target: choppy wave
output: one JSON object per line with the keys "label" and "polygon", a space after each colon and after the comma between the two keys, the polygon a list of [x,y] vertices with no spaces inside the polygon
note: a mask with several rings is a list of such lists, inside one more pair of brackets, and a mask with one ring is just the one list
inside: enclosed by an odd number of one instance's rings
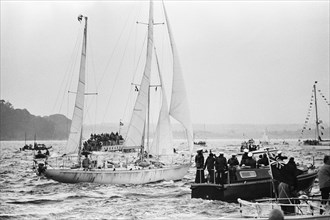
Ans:
{"label": "choppy wave", "polygon": [[[98,185],[86,183],[74,184],[64,184],[36,176],[32,168],[32,152],[20,152],[19,148],[23,146],[23,142],[2,142],[0,154],[0,191],[1,195],[0,208],[0,219],[135,219],[214,219],[232,213],[238,213],[238,204],[198,199],[191,199],[191,194],[190,185],[194,181],[195,167],[191,168],[183,180],[179,181],[167,181],[149,184],[139,185]],[[314,160],[317,166],[321,165],[324,153],[320,152],[314,152],[302,151],[300,147],[295,145],[290,145],[290,152],[283,147],[283,151],[287,153],[287,156],[294,156],[299,163],[309,164]],[[223,151],[229,156],[233,152],[237,152],[239,146],[233,142],[219,140],[211,142],[207,149],[215,153]],[[60,146],[60,142],[48,142],[54,146]],[[312,189],[317,192],[318,189]]]}

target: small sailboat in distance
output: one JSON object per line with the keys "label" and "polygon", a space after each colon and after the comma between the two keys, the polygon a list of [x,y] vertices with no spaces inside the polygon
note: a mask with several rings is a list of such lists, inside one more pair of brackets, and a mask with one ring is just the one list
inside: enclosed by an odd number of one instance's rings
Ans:
{"label": "small sailboat in distance", "polygon": [[[306,129],[306,125],[308,122],[311,115],[312,108],[314,105],[315,113],[315,138],[313,139],[309,139],[303,140],[303,145],[313,146],[313,148],[318,149],[330,150],[330,140],[325,140],[327,139],[322,138],[322,136],[327,134],[328,138],[330,137],[330,133],[329,128],[325,128],[326,126],[320,118],[319,114],[318,109],[317,88],[316,87],[317,81],[314,82],[313,88],[312,95],[309,108],[307,118],[306,116],[305,124],[301,132],[301,137]],[[322,93],[323,98],[325,98],[323,94]],[[329,106],[329,103],[326,104]]]}
{"label": "small sailboat in distance", "polygon": [[[99,165],[90,167],[87,169],[82,167],[81,151],[84,108],[85,78],[86,49],[87,27],[87,17],[81,16],[79,20],[85,20],[83,44],[81,56],[80,70],[75,104],[70,133],[65,151],[65,156],[57,159],[62,164],[59,166],[51,165],[49,161],[43,166],[39,166],[38,173],[39,174],[59,182],[70,183],[86,182],[104,184],[141,184],[166,180],[181,180],[186,174],[191,165],[191,156],[193,144],[193,134],[184,82],[180,66],[176,47],[171,30],[164,4],[163,7],[169,38],[172,53],[173,65],[173,78],[171,100],[169,110],[166,100],[161,73],[159,67],[157,55],[153,37],[153,25],[155,24],[153,20],[153,1],[150,1],[149,6],[148,34],[147,39],[147,50],[145,66],[143,75],[134,107],[124,144],[122,149],[127,151],[127,163],[123,166],[109,168],[107,160],[102,162],[96,161]],[[149,129],[150,89],[151,61],[154,54],[157,64],[162,93],[162,103],[160,111],[155,135],[151,144],[149,144]],[[189,149],[189,155],[179,155],[174,153],[172,142],[172,133],[170,123],[170,116],[182,124],[185,130]],[[65,158],[70,158],[72,155],[77,157],[69,167],[63,167]],[[131,157],[133,153],[137,153],[138,158]],[[108,153],[114,152],[93,152],[97,154]]]}

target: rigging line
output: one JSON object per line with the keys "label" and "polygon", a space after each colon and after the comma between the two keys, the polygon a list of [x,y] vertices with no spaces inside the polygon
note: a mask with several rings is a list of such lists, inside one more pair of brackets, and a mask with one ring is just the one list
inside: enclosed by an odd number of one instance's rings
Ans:
{"label": "rigging line", "polygon": [[109,60],[107,63],[106,67],[99,82],[97,87],[99,87],[102,82],[105,75],[107,71],[107,70],[109,67],[115,52],[119,44],[119,40],[120,41],[128,23],[128,21],[130,17],[130,15],[131,15],[134,8],[132,10],[127,17],[127,19],[126,19],[124,27],[123,27],[119,36],[115,44],[115,48],[113,50]]}
{"label": "rigging line", "polygon": [[[57,96],[55,100],[54,107],[53,105],[52,112],[56,111],[55,110],[55,108],[57,104],[58,100],[60,96],[61,91],[62,91],[61,89],[64,84],[64,81],[65,83],[67,76],[68,78],[68,73],[72,63],[70,62],[65,71],[64,77],[62,78],[62,82],[61,82],[59,91],[58,92]],[[73,49],[70,57],[70,61],[73,60],[73,59],[78,43],[79,36],[82,35],[78,32],[80,31],[77,31],[78,34],[77,35],[74,48]],[[78,29],[80,29],[79,27]],[[65,88],[64,89],[65,91]]]}
{"label": "rigging line", "polygon": [[[309,122],[310,116],[311,116],[310,114],[312,107],[313,106],[309,105],[308,110],[307,116],[304,123],[303,129],[300,136],[300,139],[302,139],[302,138],[305,128]],[[312,90],[312,92],[310,102],[310,103],[314,101],[313,100],[314,94]]]}
{"label": "rigging line", "polygon": [[[138,25],[134,26],[136,27],[135,30],[135,36],[134,47],[134,51],[133,55],[134,55],[133,65],[134,63],[133,68],[136,64],[136,59],[137,55],[136,57],[137,49],[137,40],[138,36],[137,38],[138,34],[137,35],[138,31]],[[141,11],[142,5],[140,2],[139,7],[136,14],[136,18],[139,18],[141,14]]]}
{"label": "rigging line", "polygon": [[113,93],[114,88],[116,85],[117,80],[120,72],[123,65],[124,58],[126,54],[127,46],[128,48],[128,43],[131,37],[132,29],[131,29],[128,36],[125,46],[124,51],[122,55],[119,67],[117,71],[116,72],[115,80],[112,86],[109,99],[108,98],[108,102],[107,104],[105,113],[103,117],[102,122],[104,122],[105,117],[107,113],[110,103]]}
{"label": "rigging line", "polygon": [[[147,31],[145,34],[143,45],[142,45],[140,54],[138,60],[137,64],[136,62],[136,67],[133,75],[132,78],[131,82],[133,82],[136,74],[137,72],[138,66],[140,62],[142,56],[143,50],[144,47],[146,42],[147,36]],[[129,94],[129,95],[127,99],[126,105],[124,111],[123,117],[122,117],[123,119],[125,115],[128,107],[129,101],[130,101],[132,96],[131,95],[133,91],[132,86]]]}

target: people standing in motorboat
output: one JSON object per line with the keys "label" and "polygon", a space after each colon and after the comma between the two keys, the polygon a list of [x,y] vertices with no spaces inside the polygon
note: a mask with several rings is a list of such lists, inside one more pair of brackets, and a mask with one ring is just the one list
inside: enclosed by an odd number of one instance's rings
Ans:
{"label": "people standing in motorboat", "polygon": [[214,171],[215,159],[213,154],[210,150],[209,156],[208,156],[204,165],[204,169],[207,168],[209,175],[209,181],[210,183],[214,183]]}
{"label": "people standing in motorboat", "polygon": [[[330,186],[330,156],[326,155],[325,155],[323,160],[324,164],[319,170],[318,175],[319,182],[319,186],[321,193],[322,200],[328,200],[329,202]],[[327,201],[323,201],[322,204],[322,205],[326,205]],[[323,212],[322,208],[320,211],[320,214],[324,213]]]}
{"label": "people standing in motorboat", "polygon": [[245,160],[249,159],[248,158],[249,149],[248,151],[248,149],[244,149],[242,157],[240,164],[241,167],[245,162]]}
{"label": "people standing in motorboat", "polygon": [[269,165],[269,161],[266,153],[263,153],[265,154],[258,156],[261,158],[257,161],[257,165],[258,167],[263,166],[267,166]]}
{"label": "people standing in motorboat", "polygon": [[288,159],[288,157],[287,156],[283,156],[282,153],[282,151],[278,151],[276,157],[275,155],[275,160],[282,160],[283,162],[284,159]]}
{"label": "people standing in motorboat", "polygon": [[248,153],[248,158],[246,159],[242,165],[247,166],[251,168],[256,168],[256,161],[253,157],[253,153],[251,152]]}
{"label": "people standing in motorboat", "polygon": [[204,162],[203,149],[199,149],[198,151],[197,149],[197,155],[195,156],[196,172],[195,183],[203,183],[205,182],[204,169]]}
{"label": "people standing in motorboat", "polygon": [[89,159],[87,154],[86,153],[85,157],[82,162],[82,166],[84,170],[89,170],[90,168],[91,163],[90,159]]}
{"label": "people standing in motorboat", "polygon": [[239,164],[238,160],[235,153],[231,155],[233,156],[232,157],[228,159],[228,166],[229,164],[228,168],[230,181],[235,181],[236,179],[236,168]]}
{"label": "people standing in motorboat", "polygon": [[216,176],[216,183],[219,184],[224,184],[225,182],[225,177],[226,177],[225,173],[227,170],[227,160],[224,156],[224,153],[222,152],[220,152],[218,157],[215,158],[215,162]]}

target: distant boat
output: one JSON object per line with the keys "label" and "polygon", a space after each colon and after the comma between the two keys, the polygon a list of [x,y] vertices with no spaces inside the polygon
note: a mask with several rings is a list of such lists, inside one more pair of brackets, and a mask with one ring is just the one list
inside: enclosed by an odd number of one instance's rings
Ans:
{"label": "distant boat", "polygon": [[[195,141],[194,141],[194,145],[206,146],[206,140],[204,139],[205,140]],[[205,131],[205,123],[204,126],[204,136],[206,134]],[[194,135],[194,139],[195,139],[195,133]]]}
{"label": "distant boat", "polygon": [[195,145],[199,145],[204,146],[206,145],[206,142],[204,141],[197,141],[199,142],[194,142]]}
{"label": "distant boat", "polygon": [[[314,99],[315,117],[315,139],[311,139],[303,140],[303,145],[306,145],[313,146],[317,149],[321,148],[326,150],[330,150],[330,140],[324,140],[322,137],[324,131],[323,130],[325,129],[323,125],[321,124],[323,123],[321,119],[320,121],[318,110],[317,93],[316,94],[317,89],[316,86],[317,82],[316,80],[313,86],[313,94],[312,99],[310,105],[310,109],[311,111],[312,104],[312,100]],[[311,112],[309,112],[307,117],[305,123],[306,124],[309,119],[310,113]],[[304,127],[304,129],[306,129],[305,125]],[[303,129],[302,133],[304,131]]]}
{"label": "distant boat", "polygon": [[[126,157],[126,163],[118,166],[111,164],[106,160],[101,163],[98,161],[92,161],[92,168],[82,169],[81,148],[81,143],[84,107],[85,79],[86,46],[87,30],[87,17],[81,15],[78,19],[85,20],[83,44],[78,85],[74,110],[70,132],[65,153],[67,157],[61,157],[61,166],[70,161],[64,159],[69,156],[78,156],[76,163],[66,168],[51,166],[47,164],[38,169],[38,173],[59,182],[70,183],[86,182],[102,184],[142,184],[166,180],[180,180],[186,175],[191,165],[191,156],[193,144],[193,134],[186,94],[183,78],[178,58],[178,54],[171,30],[164,4],[163,5],[164,13],[173,57],[173,80],[171,102],[170,108],[168,109],[161,73],[159,67],[156,49],[154,46],[153,31],[154,20],[153,17],[153,1],[150,1],[149,8],[148,34],[147,43],[147,52],[144,72],[141,83],[137,89],[138,93],[137,97],[128,129],[124,145],[122,149],[129,150],[127,154],[123,152],[119,153],[119,157]],[[155,55],[162,92],[162,104],[155,134],[152,144],[149,146],[149,130],[150,86],[151,62],[153,53]],[[174,153],[172,142],[172,134],[169,115],[181,123],[185,129],[189,150],[189,154],[186,158]],[[138,158],[134,158],[132,154],[138,152]]]}
{"label": "distant boat", "polygon": [[241,143],[240,152],[243,152],[246,148],[249,151],[256,151],[260,149],[260,145],[256,144],[255,140],[252,138],[247,141],[244,141]]}
{"label": "distant boat", "polygon": [[38,144],[36,140],[36,133],[34,137],[34,141],[33,145],[31,144],[28,145],[26,142],[26,132],[25,134],[25,143],[23,147],[24,148],[20,148],[21,151],[30,150],[36,151],[41,150],[46,150],[52,148],[52,146],[48,147],[44,144]]}

